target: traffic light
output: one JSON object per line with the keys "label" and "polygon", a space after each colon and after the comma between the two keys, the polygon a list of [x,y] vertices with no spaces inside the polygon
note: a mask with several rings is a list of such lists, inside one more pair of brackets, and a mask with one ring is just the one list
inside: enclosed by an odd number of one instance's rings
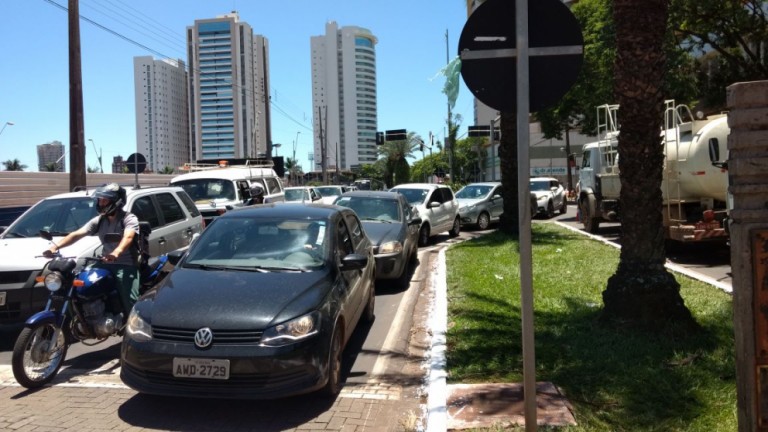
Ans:
{"label": "traffic light", "polygon": [[387,130],[385,134],[385,141],[399,141],[407,139],[407,129],[399,129],[397,130]]}

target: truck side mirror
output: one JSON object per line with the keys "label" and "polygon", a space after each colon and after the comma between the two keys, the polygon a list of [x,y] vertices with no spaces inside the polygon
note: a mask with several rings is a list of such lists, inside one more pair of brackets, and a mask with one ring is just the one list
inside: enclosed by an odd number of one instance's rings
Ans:
{"label": "truck side mirror", "polygon": [[719,151],[719,140],[716,138],[710,138],[708,143],[709,145],[709,154],[710,160],[713,166],[723,169],[727,169],[727,161],[721,161]]}

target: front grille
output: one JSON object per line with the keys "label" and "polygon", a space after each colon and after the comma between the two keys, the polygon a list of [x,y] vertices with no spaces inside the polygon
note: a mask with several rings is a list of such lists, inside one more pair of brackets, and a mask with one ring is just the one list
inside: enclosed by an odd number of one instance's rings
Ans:
{"label": "front grille", "polygon": [[[213,335],[213,344],[220,345],[232,345],[255,344],[259,343],[262,335],[262,331],[252,330],[223,330],[212,329]],[[153,326],[153,337],[155,340],[172,342],[194,344],[194,336],[198,329],[191,330],[187,329],[169,327]]]}
{"label": "front grille", "polygon": [[12,271],[0,272],[0,280],[4,284],[23,284],[27,282],[32,275],[32,274],[37,272],[37,270],[32,271],[28,270],[23,270],[21,271]]}

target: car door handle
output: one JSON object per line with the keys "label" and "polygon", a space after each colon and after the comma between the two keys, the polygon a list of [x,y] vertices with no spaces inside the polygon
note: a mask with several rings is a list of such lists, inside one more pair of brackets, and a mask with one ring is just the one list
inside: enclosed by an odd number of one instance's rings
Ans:
{"label": "car door handle", "polygon": [[166,243],[166,239],[164,237],[160,237],[158,240],[158,242],[159,244],[164,245]]}

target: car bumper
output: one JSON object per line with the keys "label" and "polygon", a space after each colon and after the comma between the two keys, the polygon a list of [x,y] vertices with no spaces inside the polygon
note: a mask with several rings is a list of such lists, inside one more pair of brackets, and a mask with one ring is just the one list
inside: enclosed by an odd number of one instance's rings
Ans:
{"label": "car bumper", "polygon": [[43,309],[48,299],[48,292],[42,285],[35,286],[34,279],[39,273],[39,271],[33,271],[29,273],[29,280],[21,286],[0,284],[0,296],[5,299],[0,306],[0,329],[18,327],[26,321],[33,314]]}
{"label": "car bumper", "polygon": [[401,276],[404,268],[407,262],[407,256],[404,251],[403,253],[389,254],[381,254],[375,255],[376,267],[376,280],[382,280],[395,279]]}
{"label": "car bumper", "polygon": [[[324,386],[327,380],[328,340],[319,335],[309,340],[282,347],[245,346],[241,345],[217,346],[207,350],[200,350],[189,344],[162,342],[137,342],[125,337],[121,349],[121,380],[130,387],[142,393],[169,396],[233,399],[264,399],[281,398],[315,391]],[[173,376],[172,366],[174,357],[186,358],[227,359],[230,363],[229,379],[179,378]]]}
{"label": "car bumper", "polygon": [[471,211],[460,211],[459,214],[460,218],[460,222],[463,224],[475,224],[479,215],[479,211],[475,210]]}

